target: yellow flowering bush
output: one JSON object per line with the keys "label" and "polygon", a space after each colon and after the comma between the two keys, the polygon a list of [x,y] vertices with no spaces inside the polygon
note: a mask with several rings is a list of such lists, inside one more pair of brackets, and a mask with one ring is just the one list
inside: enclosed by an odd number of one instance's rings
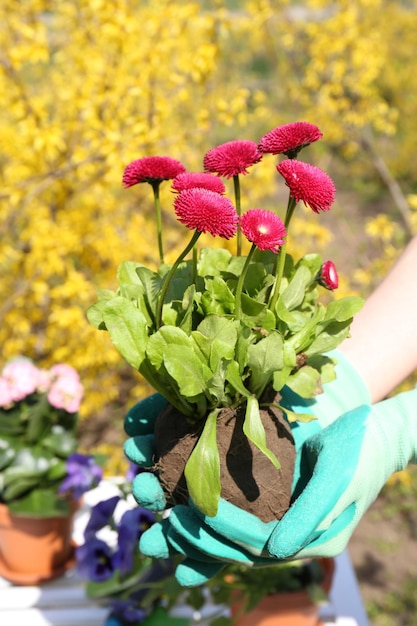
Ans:
{"label": "yellow flowering bush", "polygon": [[[326,131],[326,143],[336,146],[342,141],[345,159],[358,149],[358,131],[370,125],[378,137],[390,169],[407,185],[405,192],[412,198],[416,191],[413,175],[416,156],[409,130],[416,113],[415,99],[408,97],[415,81],[415,58],[409,55],[415,30],[415,0],[403,6],[392,1],[366,0],[345,1],[309,0],[302,6],[283,0],[202,3],[190,0],[139,2],[131,0],[61,0],[58,4],[45,0],[4,0],[0,5],[0,89],[2,150],[0,160],[0,341],[4,361],[21,353],[31,357],[42,367],[64,360],[78,370],[87,391],[80,415],[90,416],[113,404],[126,405],[145,391],[135,379],[126,378],[126,369],[105,334],[95,332],[86,321],[85,311],[95,299],[97,285],[112,285],[117,265],[128,257],[147,264],[157,260],[152,209],[147,195],[140,189],[128,195],[120,183],[124,165],[140,155],[165,154],[183,161],[188,170],[201,170],[200,155],[213,146],[245,133],[249,140],[260,136],[270,127],[297,117],[316,120]],[[362,235],[364,219],[356,228],[362,233],[358,246],[369,240],[376,255],[391,262],[405,237],[403,226],[394,223],[394,227],[376,222]],[[294,232],[300,232],[300,250],[311,244],[320,251],[341,249],[331,238],[331,224],[314,226],[309,215],[301,213],[294,221]],[[265,198],[277,195],[268,164],[258,169],[245,193],[246,208],[262,205]],[[360,275],[353,276],[353,283],[340,285],[343,296],[360,287],[362,296],[370,286],[368,258]],[[176,257],[184,242],[167,214],[169,238],[166,252],[168,262]],[[364,172],[348,160],[342,164],[347,187],[353,189]],[[312,156],[319,165],[335,167],[334,155],[320,148]],[[169,189],[160,188],[164,207],[171,202]],[[388,265],[382,262],[371,269],[376,278]],[[404,146],[404,153],[396,147],[397,136]]]}

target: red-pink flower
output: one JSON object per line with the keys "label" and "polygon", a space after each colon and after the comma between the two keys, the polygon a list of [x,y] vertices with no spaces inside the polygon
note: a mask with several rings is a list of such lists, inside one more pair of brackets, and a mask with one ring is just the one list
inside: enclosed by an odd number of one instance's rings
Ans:
{"label": "red-pink flower", "polygon": [[261,139],[259,143],[259,148],[261,152],[275,154],[285,154],[291,159],[295,158],[301,149],[318,140],[323,136],[320,130],[316,125],[306,122],[294,122],[279,126],[265,134]]}
{"label": "red-pink flower", "polygon": [[159,183],[164,180],[174,179],[177,175],[185,171],[185,167],[177,160],[167,156],[147,156],[133,161],[125,168],[123,176],[123,186],[127,188],[139,183],[146,182],[152,184]]}
{"label": "red-pink flower", "polygon": [[225,185],[219,177],[207,172],[185,172],[178,175],[174,180],[172,184],[172,190],[175,192],[179,192],[193,188],[204,188],[221,194],[225,193]]}
{"label": "red-pink flower", "polygon": [[338,274],[335,266],[333,262],[329,260],[323,263],[320,271],[318,281],[321,285],[330,290],[337,289],[339,282]]}
{"label": "red-pink flower", "polygon": [[205,170],[228,178],[241,174],[247,174],[247,168],[262,160],[262,153],[260,152],[256,143],[249,140],[235,140],[220,145],[208,151],[204,157],[204,166]]}
{"label": "red-pink flower", "polygon": [[323,171],[317,167],[307,163],[292,159],[280,162],[277,166],[278,172],[283,176],[290,191],[290,196],[294,198],[297,203],[301,200],[315,212],[325,211],[330,209],[335,197],[335,187],[331,178]]}
{"label": "red-pink flower", "polygon": [[194,229],[202,233],[207,232],[214,236],[218,235],[226,239],[230,238],[236,233],[238,220],[238,216],[233,204],[228,198],[210,190],[199,188],[195,188],[181,191],[174,201],[174,210],[180,222],[184,224],[190,229]]}
{"label": "red-pink flower", "polygon": [[241,231],[249,241],[253,243],[261,250],[269,250],[276,253],[283,244],[286,236],[286,229],[280,217],[270,211],[259,209],[252,209],[243,214],[240,219],[240,223]]}

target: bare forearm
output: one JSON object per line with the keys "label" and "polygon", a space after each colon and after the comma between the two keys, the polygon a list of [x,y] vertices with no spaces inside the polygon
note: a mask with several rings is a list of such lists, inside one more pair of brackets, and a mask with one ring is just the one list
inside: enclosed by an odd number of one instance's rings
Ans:
{"label": "bare forearm", "polygon": [[351,337],[343,342],[340,348],[346,355],[358,371],[369,388],[371,397],[374,402],[383,398],[417,368],[417,237],[414,237],[396,263],[380,285],[367,300],[363,308],[354,319],[351,329]]}

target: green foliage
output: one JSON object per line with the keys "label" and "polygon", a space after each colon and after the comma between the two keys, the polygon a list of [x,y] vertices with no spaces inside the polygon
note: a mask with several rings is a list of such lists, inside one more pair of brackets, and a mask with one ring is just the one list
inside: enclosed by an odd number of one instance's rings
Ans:
{"label": "green foliage", "polygon": [[[265,391],[271,387],[278,393],[285,385],[304,398],[312,397],[320,386],[322,374],[331,378],[332,359],[321,355],[336,347],[348,334],[351,320],[361,305],[361,299],[352,296],[333,301],[327,306],[319,301],[318,290],[322,260],[319,254],[308,254],[296,262],[281,250],[284,273],[278,282],[276,255],[253,248],[248,256],[234,256],[224,249],[204,248],[189,261],[182,261],[197,236],[197,232],[173,265],[162,263],[157,272],[130,261],[119,265],[118,276],[119,285],[116,292],[102,292],[97,303],[87,311],[88,320],[98,329],[107,330],[113,343],[126,361],[142,374],[144,378],[191,422],[202,422],[201,434],[185,468],[187,487],[194,502],[206,515],[215,515],[221,491],[219,457],[216,438],[216,417],[223,407],[245,407],[244,434],[278,469],[281,463],[268,448],[259,409]],[[298,417],[288,412],[288,420]],[[302,414],[301,420],[312,419]],[[270,295],[275,289],[277,298]]]}
{"label": "green foliage", "polygon": [[28,397],[22,402],[7,410],[0,410],[0,501],[5,502],[13,513],[24,513],[43,517],[51,515],[66,515],[69,510],[68,500],[57,494],[57,489],[66,475],[66,458],[77,450],[78,442],[76,436],[77,414],[51,407],[47,401],[45,393],[40,395],[36,393]]}
{"label": "green foliage", "polygon": [[252,610],[264,596],[306,590],[313,601],[319,603],[326,599],[325,593],[320,586],[324,576],[320,561],[313,559],[271,565],[263,567],[252,568],[236,565],[229,565],[209,582],[210,589],[216,602],[230,604],[231,600],[236,601],[243,600],[245,613]]}

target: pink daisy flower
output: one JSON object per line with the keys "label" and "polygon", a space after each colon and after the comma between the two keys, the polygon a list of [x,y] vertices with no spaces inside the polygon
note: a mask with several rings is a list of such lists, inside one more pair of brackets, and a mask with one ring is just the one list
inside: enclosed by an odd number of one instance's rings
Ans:
{"label": "pink daisy flower", "polygon": [[319,168],[301,161],[292,159],[283,161],[277,165],[278,172],[283,176],[290,191],[290,196],[294,198],[296,202],[302,201],[316,213],[330,209],[335,197],[335,187],[331,178],[323,171]]}
{"label": "pink daisy flower", "polygon": [[339,282],[338,274],[335,266],[333,262],[329,260],[323,263],[320,271],[318,280],[319,284],[327,289],[332,290],[337,289]]}
{"label": "pink daisy flower", "polygon": [[261,250],[269,250],[275,253],[279,252],[279,247],[283,245],[286,235],[286,229],[281,219],[274,213],[270,211],[259,209],[252,209],[243,214],[240,220],[241,231],[249,241],[253,243]]}
{"label": "pink daisy flower", "polygon": [[208,151],[204,157],[204,167],[206,171],[215,173],[226,178],[231,178],[240,174],[247,174],[247,168],[262,160],[262,153],[260,152],[256,143],[249,140],[235,140],[220,145]]}
{"label": "pink daisy flower", "polygon": [[207,232],[214,236],[220,236],[228,240],[236,233],[238,220],[238,216],[232,202],[227,198],[217,193],[210,190],[199,188],[194,188],[180,192],[174,202],[174,209],[179,221],[185,225],[190,229],[194,229],[202,233]]}
{"label": "pink daisy flower", "polygon": [[323,136],[322,133],[316,125],[306,122],[295,122],[282,125],[270,131],[262,137],[259,143],[259,148],[261,152],[275,154],[284,154],[291,158],[295,158],[301,149],[318,140]]}
{"label": "pink daisy flower", "polygon": [[125,168],[122,181],[124,187],[128,188],[136,184],[145,182],[153,184],[166,180],[174,179],[179,174],[186,171],[184,166],[178,161],[168,156],[147,156],[133,161]]}
{"label": "pink daisy flower", "polygon": [[225,193],[225,185],[219,177],[207,172],[185,172],[178,175],[174,180],[172,184],[172,190],[175,192],[179,192],[193,188],[204,188],[221,194]]}

